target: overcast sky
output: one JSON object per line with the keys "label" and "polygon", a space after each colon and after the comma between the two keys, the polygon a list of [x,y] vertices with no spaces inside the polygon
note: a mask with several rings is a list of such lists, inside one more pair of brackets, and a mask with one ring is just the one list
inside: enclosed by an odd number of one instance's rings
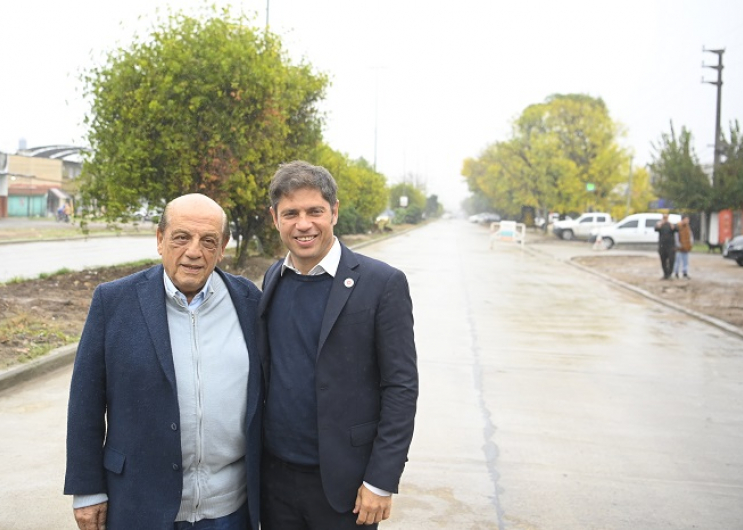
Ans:
{"label": "overcast sky", "polygon": [[[633,150],[636,167],[651,161],[652,146],[671,125],[688,127],[694,135],[697,153],[704,164],[712,162],[717,88],[701,80],[716,81],[717,72],[701,64],[716,64],[718,56],[701,50],[724,48],[722,122],[724,131],[732,119],[743,120],[743,3],[739,0],[562,0],[506,1],[492,0],[371,0],[270,0],[269,24],[293,57],[304,57],[333,80],[322,108],[328,113],[325,137],[331,146],[355,158],[364,156],[394,183],[412,173],[448,207],[456,207],[467,192],[460,173],[464,158],[477,157],[488,144],[509,138],[512,121],[528,106],[557,93],[581,93],[603,98],[613,119],[623,124],[629,133],[620,143]],[[118,45],[126,47],[135,31],[142,33],[155,19],[155,10],[173,4],[190,11],[202,1],[128,0],[113,2],[106,0],[9,0],[3,5],[0,35],[0,150],[13,153],[23,137],[29,147],[53,144],[84,144],[83,118],[87,108],[81,97],[80,72],[100,62],[104,53]],[[233,0],[233,7],[254,14],[257,27],[266,23],[267,0]]]}

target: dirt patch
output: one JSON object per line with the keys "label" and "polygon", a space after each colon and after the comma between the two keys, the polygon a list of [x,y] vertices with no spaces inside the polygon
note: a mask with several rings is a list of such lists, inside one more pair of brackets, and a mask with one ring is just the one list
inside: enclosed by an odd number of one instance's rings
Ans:
{"label": "dirt patch", "polygon": [[[78,341],[86,318],[94,290],[98,284],[114,280],[152,266],[154,262],[137,265],[116,266],[55,274],[45,278],[0,284],[0,370],[15,364],[25,362],[42,355],[55,348]],[[262,257],[250,257],[244,266],[238,267],[234,264],[233,256],[227,255],[220,265],[223,270],[249,278],[260,286],[263,275],[276,258]],[[43,234],[47,239],[59,236],[60,225],[47,221],[36,221],[6,228],[8,240],[29,240]],[[381,234],[363,234],[342,237],[343,242],[351,247],[385,236]],[[66,225],[60,228],[71,231],[60,236],[80,235]],[[397,225],[395,232],[409,229],[409,225]]]}
{"label": "dirt patch", "polygon": [[678,278],[663,281],[659,257],[655,255],[639,256],[613,255],[607,253],[599,256],[576,257],[572,260],[581,265],[644,290],[658,297],[737,326],[743,328],[743,267],[739,267],[734,261],[725,259],[718,254],[708,254],[692,253],[690,257],[690,279]]}
{"label": "dirt patch", "polygon": [[[44,354],[50,350],[79,340],[95,287],[100,283],[111,281],[152,266],[154,263],[126,266],[117,266],[64,273],[45,278],[5,284],[0,284],[0,370],[14,364],[27,361]],[[221,266],[226,271],[244,276],[259,284],[265,271],[274,260],[270,258],[252,257],[243,268],[234,266],[231,258],[225,258]]]}

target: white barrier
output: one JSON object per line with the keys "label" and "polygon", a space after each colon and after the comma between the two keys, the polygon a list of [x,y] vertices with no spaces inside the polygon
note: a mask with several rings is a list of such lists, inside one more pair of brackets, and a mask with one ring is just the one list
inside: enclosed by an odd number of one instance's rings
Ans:
{"label": "white barrier", "polygon": [[525,224],[514,221],[505,220],[503,221],[491,223],[490,228],[491,235],[490,238],[490,247],[492,250],[495,241],[515,241],[523,246],[525,242]]}

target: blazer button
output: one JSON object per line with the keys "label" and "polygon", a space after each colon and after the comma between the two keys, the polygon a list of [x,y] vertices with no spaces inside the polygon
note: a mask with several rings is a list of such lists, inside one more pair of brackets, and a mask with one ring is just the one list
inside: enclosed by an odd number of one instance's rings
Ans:
{"label": "blazer button", "polygon": [[174,463],[173,462],[172,467],[174,471],[178,471],[180,467],[178,464]]}
{"label": "blazer button", "polygon": [[171,429],[174,431],[178,430],[176,429],[178,428],[176,423],[172,423],[171,425]]}

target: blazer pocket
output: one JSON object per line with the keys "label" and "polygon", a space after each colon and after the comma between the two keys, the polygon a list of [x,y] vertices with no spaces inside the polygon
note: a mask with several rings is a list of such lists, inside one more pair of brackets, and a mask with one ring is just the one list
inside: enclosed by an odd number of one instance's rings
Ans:
{"label": "blazer pocket", "polygon": [[371,318],[372,310],[370,309],[364,309],[364,310],[352,312],[353,313],[342,313],[336,321],[335,325],[338,326],[354,324],[364,322]]}
{"label": "blazer pocket", "polygon": [[103,465],[105,469],[114,473],[119,474],[123,472],[126,456],[123,454],[113,449],[107,447],[104,448]]}
{"label": "blazer pocket", "polygon": [[361,424],[351,427],[350,431],[351,441],[351,445],[355,447],[370,444],[373,442],[377,434],[377,429],[379,421],[375,420],[376,421]]}

